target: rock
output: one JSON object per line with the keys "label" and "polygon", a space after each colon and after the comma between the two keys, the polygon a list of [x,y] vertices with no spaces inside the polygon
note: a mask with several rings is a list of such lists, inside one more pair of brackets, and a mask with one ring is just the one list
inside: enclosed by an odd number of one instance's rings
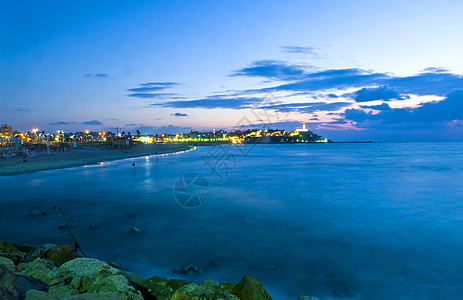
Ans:
{"label": "rock", "polygon": [[0,266],[6,267],[8,269],[13,272],[15,271],[15,267],[14,263],[11,259],[4,257],[0,256]]}
{"label": "rock", "polygon": [[35,290],[28,290],[26,294],[26,300],[59,300],[60,298],[58,296],[41,291]]}
{"label": "rock", "polygon": [[[20,245],[16,244],[11,244],[15,247],[22,252],[24,252],[29,259],[29,257],[30,255],[35,252],[37,248],[29,246]],[[36,256],[34,259],[37,258]]]}
{"label": "rock", "polygon": [[80,277],[74,277],[69,284],[72,287],[78,290],[80,289],[82,282],[82,278]]}
{"label": "rock", "polygon": [[311,296],[302,296],[297,299],[299,300],[320,300],[319,298]]}
{"label": "rock", "polygon": [[71,286],[65,285],[58,285],[54,286],[51,286],[48,291],[50,294],[65,295],[75,295],[79,294],[79,291]]}
{"label": "rock", "polygon": [[231,292],[236,285],[237,284],[231,283],[225,283],[221,285],[218,287],[224,290],[227,290]]}
{"label": "rock", "polygon": [[90,258],[76,258],[65,263],[59,268],[59,272],[64,276],[71,272],[73,278],[77,276],[81,277],[85,276],[90,278],[94,278],[98,276],[101,271],[105,269],[112,273],[116,273],[117,269],[112,268],[106,263],[102,261],[96,259]]}
{"label": "rock", "polygon": [[121,265],[118,264],[113,262],[109,262],[109,266],[110,266],[117,269],[123,269]]}
{"label": "rock", "polygon": [[212,287],[210,281],[205,284],[199,285],[197,283],[193,283],[186,285],[179,289],[172,295],[171,300],[189,300],[187,299],[194,300],[198,299],[213,300],[240,300],[239,298],[227,291],[221,289],[216,286]]}
{"label": "rock", "polygon": [[28,212],[28,215],[29,217],[36,216],[40,215],[40,212],[36,210],[32,210]]}
{"label": "rock", "polygon": [[59,245],[61,246],[54,247],[45,252],[45,258],[52,261],[59,267],[66,262],[67,262],[76,258],[80,256],[79,255],[73,251],[69,245]]}
{"label": "rock", "polygon": [[174,269],[173,272],[176,273],[184,274],[189,275],[200,275],[204,272],[202,270],[194,266],[190,265],[186,266],[185,266],[179,269]]}
{"label": "rock", "polygon": [[2,266],[0,266],[0,299],[17,299],[17,293],[16,288],[17,282],[17,278],[13,271],[6,267]]}
{"label": "rock", "polygon": [[54,285],[64,283],[64,277],[60,274],[58,270],[52,262],[48,260],[40,258],[38,258],[33,261],[25,265],[25,269],[24,269],[23,273],[43,282],[49,285]]}
{"label": "rock", "polygon": [[217,267],[219,265],[219,261],[217,260],[212,260],[210,263],[211,266]]}
{"label": "rock", "polygon": [[134,287],[130,285],[129,281],[122,275],[109,275],[111,276],[100,275],[93,281],[88,289],[89,292],[93,292],[114,293],[118,294],[122,299],[143,300],[142,296]]}
{"label": "rock", "polygon": [[202,283],[202,286],[207,287],[215,288],[219,287],[219,283],[215,281],[211,280],[207,280]]}
{"label": "rock", "polygon": [[44,244],[35,249],[35,251],[29,255],[29,259],[30,258],[33,260],[37,258],[45,258],[45,253],[49,250],[58,246],[55,244]]}
{"label": "rock", "polygon": [[141,230],[135,227],[131,227],[129,231],[132,233],[140,233],[141,231]]}
{"label": "rock", "polygon": [[26,296],[27,291],[31,290],[31,289],[43,291],[47,291],[49,287],[48,285],[27,275],[16,273],[17,278],[16,291],[17,289],[18,298],[23,300]]}
{"label": "rock", "polygon": [[176,290],[189,283],[183,280],[173,279],[168,280],[157,276],[154,276],[142,282],[141,286],[147,289],[149,293],[150,293],[160,300],[166,300],[170,298]]}
{"label": "rock", "polygon": [[256,279],[250,275],[246,274],[237,285],[233,288],[232,293],[238,297],[242,300],[270,300],[272,299],[265,290],[262,284]]}
{"label": "rock", "polygon": [[1,257],[5,257],[13,261],[16,266],[18,264],[25,259],[26,254],[7,242],[3,241],[0,240],[0,255]]}
{"label": "rock", "polygon": [[0,284],[0,299],[7,300],[14,300],[18,299],[16,295],[15,297],[13,294]]}

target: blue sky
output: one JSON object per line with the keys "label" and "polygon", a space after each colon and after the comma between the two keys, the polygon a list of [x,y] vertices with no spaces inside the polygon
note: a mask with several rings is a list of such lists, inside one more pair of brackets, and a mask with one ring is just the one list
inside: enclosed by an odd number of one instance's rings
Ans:
{"label": "blue sky", "polygon": [[38,127],[42,130],[110,130],[118,126],[128,131],[139,128],[147,132],[198,129],[231,129],[239,125],[267,126],[290,129],[305,121],[312,130],[335,140],[371,139],[376,141],[401,140],[463,140],[463,59],[462,20],[463,3],[459,1],[342,1],[39,1],[6,1],[0,0],[0,81],[1,123],[9,123],[21,131]]}

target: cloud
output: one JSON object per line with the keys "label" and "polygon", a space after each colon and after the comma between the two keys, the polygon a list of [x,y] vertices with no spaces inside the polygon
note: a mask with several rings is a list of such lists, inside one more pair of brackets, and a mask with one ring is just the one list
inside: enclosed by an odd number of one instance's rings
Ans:
{"label": "cloud", "polygon": [[172,88],[178,85],[178,83],[174,82],[154,82],[150,83],[144,83],[140,84],[140,87],[128,89],[128,91],[137,92],[148,92],[157,91],[165,89]]}
{"label": "cloud", "polygon": [[379,105],[367,106],[361,106],[361,108],[365,108],[369,109],[380,110],[384,111],[385,110],[391,110],[391,108],[387,103],[383,103]]}
{"label": "cloud", "polygon": [[156,126],[141,126],[133,130],[138,130],[143,134],[160,134],[164,133],[169,134],[177,134],[190,132],[193,129],[190,127],[182,127],[171,125],[167,125],[169,126],[154,127]]}
{"label": "cloud", "polygon": [[404,124],[409,128],[417,124],[432,124],[452,121],[457,120],[463,120],[463,90],[451,92],[444,100],[437,102],[431,102],[425,103],[418,107],[414,108],[398,108],[386,110],[383,110],[376,114],[359,109],[347,109],[344,114],[345,119],[356,122],[358,127],[365,128],[384,128],[390,125]]}
{"label": "cloud", "polygon": [[14,111],[19,112],[26,112],[30,111],[30,109],[22,107],[18,107],[14,109]]}
{"label": "cloud", "polygon": [[309,54],[316,55],[316,48],[312,47],[308,47],[292,46],[282,46],[281,48],[286,52],[290,53],[299,54]]}
{"label": "cloud", "polygon": [[431,71],[427,69],[428,71],[413,76],[401,77],[391,77],[384,81],[388,86],[397,90],[402,94],[432,95],[444,96],[453,91],[463,88],[463,76],[446,72],[443,70]]}
{"label": "cloud", "polygon": [[184,101],[171,101],[160,103],[151,104],[151,106],[158,106],[176,108],[203,108],[212,109],[216,108],[229,109],[235,109],[250,108],[254,105],[262,101],[261,98],[225,98],[218,96],[213,96],[203,99],[192,100]]}
{"label": "cloud", "polygon": [[[427,68],[423,72],[410,76],[395,76],[391,74],[374,72],[359,68],[333,69],[310,72],[306,71],[314,67],[274,60],[255,61],[250,67],[244,68],[234,72],[231,76],[262,77],[272,79],[291,81],[291,82],[278,85],[273,87],[260,89],[251,89],[246,91],[242,91],[241,94],[250,94],[262,92],[277,91],[310,92],[332,90],[330,89],[344,90],[350,88],[362,88],[371,89],[376,85],[377,93],[382,92],[390,99],[397,96],[397,99],[405,99],[405,95],[411,94],[422,95],[433,95],[444,96],[454,90],[463,88],[463,76],[458,74],[454,74],[445,69],[439,68]],[[374,92],[374,90],[366,90],[365,92]],[[360,96],[358,100],[363,100]],[[377,86],[383,86],[378,89]]]}
{"label": "cloud", "polygon": [[370,101],[379,100],[387,101],[393,99],[398,99],[402,100],[405,98],[401,98],[400,93],[395,90],[387,88],[389,87],[383,86],[385,87],[373,88],[363,88],[354,93],[355,97],[354,98],[356,102],[366,102]]}
{"label": "cloud", "polygon": [[178,117],[184,117],[188,116],[188,114],[182,113],[174,113],[170,115]]}
{"label": "cloud", "polygon": [[290,120],[284,120],[286,121],[281,121],[269,123],[255,123],[244,125],[235,126],[235,130],[257,129],[258,128],[277,129],[289,131],[293,131],[297,128],[301,128],[302,127],[302,123],[298,121]]}
{"label": "cloud", "polygon": [[87,74],[84,76],[89,77],[105,78],[107,78],[109,77],[109,74],[105,73],[97,73],[95,74]]}
{"label": "cloud", "polygon": [[97,120],[94,120],[90,121],[85,121],[80,124],[87,125],[102,125],[103,123]]}
{"label": "cloud", "polygon": [[283,104],[271,105],[263,107],[263,109],[275,109],[278,111],[283,112],[294,111],[302,113],[311,113],[319,111],[335,111],[351,105],[351,102],[335,102],[331,103],[323,102],[301,102],[299,103],[287,103]]}
{"label": "cloud", "polygon": [[135,92],[128,95],[129,97],[146,98],[150,99],[159,98],[157,99],[170,98],[168,97],[175,98],[177,93],[151,93],[163,90],[172,88],[180,84],[179,83],[173,82],[149,82],[147,83],[142,83],[138,85],[140,86],[136,88],[126,89],[130,92]]}
{"label": "cloud", "polygon": [[173,93],[133,93],[128,95],[130,97],[142,98],[149,99],[163,99],[170,98],[175,95],[177,94]]}
{"label": "cloud", "polygon": [[54,122],[48,124],[50,125],[64,125],[73,124],[73,122],[59,121],[58,122]]}
{"label": "cloud", "polygon": [[267,91],[296,91],[300,92],[317,91],[322,91],[330,89],[344,89],[354,87],[362,87],[376,84],[377,81],[388,79],[388,75],[380,73],[374,73],[356,68],[350,69],[335,69],[305,74],[302,79],[294,83],[284,84],[270,88],[264,89]]}
{"label": "cloud", "polygon": [[134,123],[130,123],[132,124],[126,124],[124,125],[128,127],[137,126],[143,126],[143,124],[139,123],[140,124]]}
{"label": "cloud", "polygon": [[265,78],[281,80],[285,80],[300,79],[304,77],[305,73],[305,68],[297,65],[292,65],[282,61],[274,60],[263,60],[259,61],[255,61],[250,66],[236,71],[230,76],[264,77]]}

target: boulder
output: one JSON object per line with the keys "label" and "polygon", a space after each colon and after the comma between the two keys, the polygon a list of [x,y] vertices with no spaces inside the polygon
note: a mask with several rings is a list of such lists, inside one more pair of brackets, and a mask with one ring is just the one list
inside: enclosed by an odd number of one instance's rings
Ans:
{"label": "boulder", "polygon": [[17,299],[17,293],[16,288],[17,282],[17,278],[14,272],[8,268],[3,266],[0,266],[0,299]]}
{"label": "boulder", "polygon": [[61,298],[57,296],[46,292],[35,290],[32,289],[32,290],[27,291],[25,300],[57,300],[61,299]]}
{"label": "boulder", "polygon": [[88,294],[70,295],[57,295],[36,290],[28,290],[25,300],[110,300],[108,299],[115,300],[122,300],[123,298],[116,294],[112,293],[92,293]]}
{"label": "boulder", "polygon": [[24,299],[26,296],[27,291],[34,289],[35,290],[44,291],[48,291],[49,286],[46,284],[29,276],[23,274],[17,273],[16,272],[17,279],[17,283],[16,288],[19,300],[20,299]]}
{"label": "boulder", "polygon": [[231,283],[224,283],[219,286],[219,287],[224,290],[227,290],[231,292],[236,285],[237,284]]}
{"label": "boulder", "polygon": [[221,289],[217,286],[212,286],[211,281],[204,283],[200,285],[196,283],[192,283],[184,286],[179,289],[172,295],[171,300],[195,300],[199,299],[210,300],[240,300],[239,298],[227,291]]}
{"label": "boulder", "polygon": [[14,264],[18,264],[22,261],[23,261],[25,257],[25,253],[21,251],[12,245],[4,241],[0,240],[0,255],[1,257],[5,257],[12,260]]}
{"label": "boulder", "polygon": [[44,255],[45,255],[45,258],[52,261],[59,267],[63,264],[78,257],[79,257],[79,255],[73,251],[71,247],[68,245],[61,245],[52,248],[46,251]]}
{"label": "boulder", "polygon": [[79,291],[71,286],[67,285],[54,285],[56,286],[51,286],[48,291],[50,294],[65,295],[75,295],[79,294]]}
{"label": "boulder", "polygon": [[148,292],[155,296],[158,300],[165,300],[169,299],[173,295],[176,290],[188,284],[185,280],[173,279],[168,280],[157,276],[154,276],[144,281],[140,284],[149,291]]}
{"label": "boulder", "polygon": [[238,297],[242,300],[270,300],[272,299],[265,290],[262,284],[256,279],[250,275],[246,274],[237,285],[233,288],[232,293]]}
{"label": "boulder", "polygon": [[83,277],[85,276],[89,278],[94,278],[98,276],[100,272],[104,270],[110,273],[116,273],[118,270],[109,266],[108,264],[102,261],[96,259],[90,258],[76,258],[65,263],[60,266],[59,271],[64,277],[70,274],[74,277]]}
{"label": "boulder", "polygon": [[13,261],[12,260],[5,257],[0,256],[0,266],[1,266],[5,267],[13,272],[15,271],[15,266]]}
{"label": "boulder", "polygon": [[42,258],[38,258],[33,261],[25,265],[23,273],[43,282],[49,285],[64,284],[64,279],[55,266],[51,261]]}
{"label": "boulder", "polygon": [[98,276],[95,280],[94,279],[86,290],[90,292],[101,293],[114,293],[118,295],[123,299],[143,300],[142,296],[134,287],[130,285],[129,281],[122,275],[112,275],[106,276],[106,274]]}

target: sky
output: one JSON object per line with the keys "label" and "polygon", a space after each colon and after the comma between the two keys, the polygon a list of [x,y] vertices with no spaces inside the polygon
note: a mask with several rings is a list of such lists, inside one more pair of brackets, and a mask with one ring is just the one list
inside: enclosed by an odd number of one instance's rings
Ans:
{"label": "sky", "polygon": [[462,1],[380,1],[376,0],[360,1],[259,1],[176,1],[84,1],[0,1],[0,123],[11,124],[17,130],[29,131],[33,128],[48,131],[115,131],[117,127],[127,131],[139,130],[145,133],[175,133],[196,130],[251,128],[274,128],[292,130],[304,123],[313,131],[333,140],[412,141],[450,141],[463,139],[463,38]]}

